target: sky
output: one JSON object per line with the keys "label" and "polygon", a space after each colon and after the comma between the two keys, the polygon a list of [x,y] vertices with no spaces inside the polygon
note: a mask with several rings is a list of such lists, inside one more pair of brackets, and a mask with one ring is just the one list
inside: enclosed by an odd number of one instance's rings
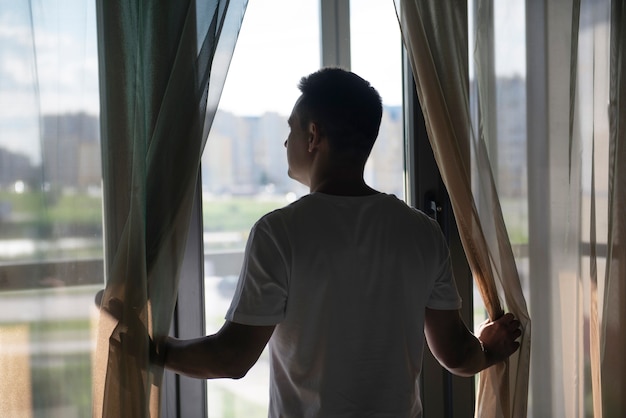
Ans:
{"label": "sky", "polygon": [[[301,77],[315,71],[320,68],[319,25],[319,9],[318,0],[268,0],[258,1],[250,0],[248,5],[220,104],[223,109],[239,113],[256,115],[268,110],[288,115],[299,94],[297,84]],[[358,0],[351,3],[351,40],[352,70],[368,80],[378,89],[386,104],[399,105],[402,101],[401,61],[401,39],[393,2],[385,2],[378,0]]]}
{"label": "sky", "polygon": [[[38,126],[39,116],[45,114],[83,111],[95,115],[99,114],[98,76],[95,1],[73,0],[0,0],[0,147],[27,154],[36,163],[40,156]],[[220,105],[222,109],[241,115],[257,115],[271,111],[287,116],[299,94],[297,87],[298,79],[320,68],[319,0],[250,0],[229,70]],[[379,90],[385,105],[400,105],[402,101],[401,60],[401,40],[393,2],[377,0],[351,0],[351,38],[352,70],[368,80]],[[496,69],[499,74],[523,74],[525,65],[523,3],[516,0],[501,0],[495,2],[496,30],[503,42],[496,42]]]}
{"label": "sky", "polygon": [[99,114],[98,77],[98,63],[97,59],[94,4],[80,0],[42,0],[38,1],[12,0],[0,0],[0,147],[30,156],[33,163],[38,163],[41,158],[39,135],[39,123],[41,114],[84,111],[92,114]]}
{"label": "sky", "polygon": [[44,113],[53,112],[59,109],[77,110],[83,109],[91,113],[98,113],[98,70],[95,13],[94,5],[83,0],[43,0],[30,2],[23,0],[0,0],[0,90],[3,94],[3,102],[9,98],[12,111],[24,113],[23,107],[33,107],[28,98],[38,97],[36,105]]}

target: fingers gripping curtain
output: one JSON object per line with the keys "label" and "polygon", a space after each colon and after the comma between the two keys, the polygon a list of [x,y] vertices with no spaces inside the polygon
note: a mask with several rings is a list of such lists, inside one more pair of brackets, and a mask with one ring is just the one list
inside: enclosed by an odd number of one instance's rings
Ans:
{"label": "fingers gripping curtain", "polygon": [[[495,319],[503,313],[498,292],[500,288],[506,305],[521,321],[523,332],[520,350],[509,361],[484,370],[480,376],[476,415],[482,417],[526,417],[530,352],[530,322],[513,255],[505,227],[482,135],[473,138],[470,120],[467,49],[467,7],[465,1],[442,1],[396,0],[395,3],[403,38],[416,80],[417,92],[424,115],[431,145],[444,182],[448,190],[465,252],[490,318]],[[478,168],[479,196],[473,196],[470,178],[470,149],[474,154]],[[476,201],[488,206],[479,214]]]}
{"label": "fingers gripping curtain", "polygon": [[[174,0],[154,2],[101,0],[97,4],[100,77],[102,142],[105,213],[105,264],[107,279],[102,305],[123,320],[119,321],[104,312],[100,317],[94,373],[94,416],[113,417],[135,417],[158,416],[161,369],[150,363],[148,337],[167,336],[176,300],[178,282],[202,150],[217,104],[247,2],[243,0],[228,1]],[[108,306],[112,298],[122,301],[116,306]]]}

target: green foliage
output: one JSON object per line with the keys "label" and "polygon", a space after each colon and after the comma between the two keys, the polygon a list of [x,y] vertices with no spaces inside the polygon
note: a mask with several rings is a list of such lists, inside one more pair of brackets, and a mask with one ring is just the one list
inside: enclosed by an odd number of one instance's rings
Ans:
{"label": "green foliage", "polygon": [[72,223],[90,225],[99,225],[102,221],[102,202],[101,198],[97,198],[85,195],[62,195],[55,205],[49,208],[49,216],[56,223]]}
{"label": "green foliage", "polygon": [[34,207],[41,204],[41,194],[37,193],[28,192],[19,194],[14,192],[0,191],[0,202],[4,202],[8,203],[12,211],[16,213],[24,213],[31,212]]}
{"label": "green foliage", "polygon": [[[15,236],[23,236],[26,229],[37,227],[39,231],[66,230],[78,229],[83,230],[100,231],[102,222],[102,199],[84,194],[60,194],[48,198],[44,192],[27,192],[20,194],[3,191],[0,195],[0,202],[7,202],[12,210],[9,216],[2,225],[16,231]],[[283,206],[287,203],[284,198],[277,196],[260,198],[250,197],[233,197],[213,199],[204,199],[203,204],[203,217],[205,230],[212,231],[248,231],[261,216],[273,210]]]}
{"label": "green foliage", "polygon": [[0,239],[21,238],[29,237],[48,238],[53,236],[55,232],[75,236],[91,236],[102,233],[102,199],[84,194],[62,194],[50,192],[40,192],[28,191],[21,194],[3,191],[0,195],[0,201],[8,211],[0,220],[2,227]]}
{"label": "green foliage", "polygon": [[512,244],[528,244],[528,211],[527,200],[524,198],[503,198],[500,202],[509,238]]}
{"label": "green foliage", "polygon": [[31,370],[33,405],[34,410],[43,416],[47,416],[46,411],[58,408],[69,408],[76,411],[76,416],[86,417],[91,415],[92,386],[91,381],[91,359],[89,354],[73,354],[52,358],[48,356],[41,356],[32,362],[33,366]]}
{"label": "green foliage", "polygon": [[38,321],[30,324],[31,338],[36,339],[38,334],[39,336],[44,335],[48,338],[55,333],[64,332],[71,332],[83,334],[84,338],[89,340],[92,324],[90,318],[81,318],[79,319],[70,319],[62,321],[57,320],[55,321]]}

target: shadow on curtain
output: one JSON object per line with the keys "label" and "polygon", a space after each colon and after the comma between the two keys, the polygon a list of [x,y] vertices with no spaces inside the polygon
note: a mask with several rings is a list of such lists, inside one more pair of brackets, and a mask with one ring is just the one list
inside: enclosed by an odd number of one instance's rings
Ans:
{"label": "shadow on curtain", "polygon": [[[150,363],[150,337],[167,335],[176,301],[178,282],[202,151],[216,108],[244,13],[247,1],[191,0],[184,1],[132,2],[105,0],[97,3],[100,76],[104,200],[106,286],[101,306],[121,317],[124,326],[103,310],[100,317],[94,375],[93,414],[98,417],[159,417],[161,368]],[[121,305],[111,306],[113,298],[121,301]]]}

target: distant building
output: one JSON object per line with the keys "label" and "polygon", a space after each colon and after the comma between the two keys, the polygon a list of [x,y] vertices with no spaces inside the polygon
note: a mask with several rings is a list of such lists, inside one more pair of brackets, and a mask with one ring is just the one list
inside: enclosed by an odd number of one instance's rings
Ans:
{"label": "distant building", "polygon": [[99,132],[99,122],[98,117],[80,113],[74,114],[47,115],[43,117],[42,138],[43,166],[46,181],[54,188],[85,188],[91,186],[99,186],[101,182],[101,158]]}
{"label": "distant building", "polygon": [[287,173],[288,167],[284,144],[289,132],[287,121],[288,117],[280,115],[276,113],[266,113],[257,122],[254,131],[253,140],[256,146],[255,153],[255,165],[258,171],[256,175],[260,186],[273,188],[278,191],[283,192],[293,189],[294,181],[288,177]]}
{"label": "distant building", "polygon": [[203,185],[206,191],[213,193],[239,193],[250,192],[253,187],[253,169],[254,152],[249,138],[250,134],[250,128],[247,118],[238,117],[228,112],[218,110],[213,122],[204,150],[202,158]]}
{"label": "distant building", "polygon": [[4,189],[12,186],[18,181],[22,181],[28,184],[36,184],[37,180],[37,168],[32,165],[28,156],[26,155],[13,152],[0,148],[0,188]]}
{"label": "distant building", "polygon": [[517,76],[516,77],[498,78],[496,87],[497,119],[498,163],[498,169],[497,182],[502,196],[517,197],[527,195],[527,165],[526,156],[527,142],[526,109],[526,84],[524,78]]}
{"label": "distant building", "polygon": [[[474,135],[478,135],[478,126],[491,126],[495,131],[491,143],[486,143],[497,189],[500,197],[519,197],[527,195],[527,157],[526,82],[522,76],[496,77],[494,92],[495,105],[494,103],[495,114],[488,115],[491,119],[487,122],[478,120],[480,114],[476,79],[471,79],[470,86],[471,115]],[[475,180],[479,176],[474,176]]]}
{"label": "distant building", "polygon": [[[300,192],[303,190],[287,175],[288,165],[284,143],[289,133],[286,116],[271,112],[258,116],[237,116],[231,113],[218,110],[210,132],[202,159],[203,183],[206,192],[214,193],[255,194],[268,191],[275,193]],[[403,127],[401,107],[385,108],[378,139],[368,164],[366,175],[373,185],[383,191],[401,195],[403,191],[404,166],[403,153]]]}
{"label": "distant building", "polygon": [[287,190],[291,181],[287,176],[287,166],[284,142],[288,133],[286,118],[275,113],[267,113],[260,116],[237,116],[228,112],[218,111],[213,123],[205,148],[202,167],[205,190],[214,193],[255,194],[263,191],[269,187],[277,191]]}

